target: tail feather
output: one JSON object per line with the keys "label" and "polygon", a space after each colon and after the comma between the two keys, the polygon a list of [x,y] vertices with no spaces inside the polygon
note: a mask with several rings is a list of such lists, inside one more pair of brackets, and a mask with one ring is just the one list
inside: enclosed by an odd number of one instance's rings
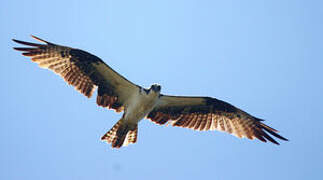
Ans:
{"label": "tail feather", "polygon": [[121,124],[121,121],[118,121],[108,132],[101,137],[102,142],[103,141],[106,141],[108,143],[112,143],[113,139],[116,137],[116,133]]}
{"label": "tail feather", "polygon": [[136,143],[137,139],[138,126],[136,125],[135,129],[134,130],[130,130],[126,137],[126,140],[124,144],[126,147],[127,145],[132,143],[132,144]]}
{"label": "tail feather", "polygon": [[137,137],[137,131],[138,127],[136,124],[134,127],[127,124],[120,120],[106,133],[106,134],[101,137],[101,140],[112,144],[112,148],[119,148],[123,146],[126,146],[131,143],[136,143]]}

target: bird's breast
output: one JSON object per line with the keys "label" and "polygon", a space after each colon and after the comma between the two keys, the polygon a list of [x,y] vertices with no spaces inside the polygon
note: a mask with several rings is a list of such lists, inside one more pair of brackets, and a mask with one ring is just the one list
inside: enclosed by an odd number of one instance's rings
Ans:
{"label": "bird's breast", "polygon": [[158,100],[158,95],[152,94],[144,95],[146,94],[140,94],[140,93],[131,98],[129,100],[125,116],[125,118],[129,120],[130,121],[135,121],[137,122],[144,118],[155,106]]}

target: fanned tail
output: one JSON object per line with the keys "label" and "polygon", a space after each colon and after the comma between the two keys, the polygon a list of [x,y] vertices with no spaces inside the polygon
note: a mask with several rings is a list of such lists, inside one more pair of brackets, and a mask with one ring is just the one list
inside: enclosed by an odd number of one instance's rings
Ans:
{"label": "fanned tail", "polygon": [[131,143],[136,143],[137,139],[137,137],[138,125],[136,124],[135,126],[131,126],[121,120],[119,120],[106,134],[101,137],[102,142],[103,141],[106,141],[107,143],[111,143],[113,149],[114,148],[119,148],[123,146],[126,146]]}
{"label": "fanned tail", "polygon": [[127,145],[132,143],[132,144],[136,143],[137,139],[138,125],[137,126],[136,124],[135,129],[131,130],[130,129],[128,135],[127,133],[126,141],[124,145]]}

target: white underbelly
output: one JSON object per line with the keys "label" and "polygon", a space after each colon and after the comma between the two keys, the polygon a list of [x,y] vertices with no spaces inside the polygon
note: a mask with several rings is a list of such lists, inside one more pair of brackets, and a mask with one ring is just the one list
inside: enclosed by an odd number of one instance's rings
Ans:
{"label": "white underbelly", "polygon": [[150,96],[138,94],[136,97],[131,98],[131,100],[127,107],[125,115],[125,121],[133,123],[137,123],[150,113],[151,111],[155,106],[157,102],[158,98],[158,96]]}

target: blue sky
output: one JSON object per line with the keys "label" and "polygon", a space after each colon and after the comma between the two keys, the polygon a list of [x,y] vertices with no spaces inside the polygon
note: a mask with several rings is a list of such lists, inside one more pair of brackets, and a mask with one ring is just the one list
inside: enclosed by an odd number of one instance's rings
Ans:
{"label": "blue sky", "polygon": [[[4,0],[0,7],[0,50],[0,79],[2,86],[0,96],[2,101],[0,111],[0,179],[16,180],[21,179],[76,179],[80,180],[91,179],[207,179],[322,179],[323,146],[321,129],[322,125],[323,89],[322,77],[323,57],[322,19],[323,14],[321,1],[266,1],[262,0],[252,1],[167,1],[126,0],[122,1],[30,1]],[[177,95],[195,95],[210,96],[227,101],[255,116],[265,119],[267,124],[277,129],[291,141],[281,142],[280,146],[242,139],[220,132],[196,132],[188,129],[158,126],[146,120],[140,121],[138,143],[119,150],[111,149],[109,145],[100,141],[100,137],[114,125],[121,115],[97,106],[94,98],[88,99],[69,86],[58,76],[47,70],[41,69],[13,49],[12,38],[31,41],[30,33],[55,43],[83,49],[100,57],[109,65],[133,82],[146,87],[155,82],[162,84],[162,93]]]}

